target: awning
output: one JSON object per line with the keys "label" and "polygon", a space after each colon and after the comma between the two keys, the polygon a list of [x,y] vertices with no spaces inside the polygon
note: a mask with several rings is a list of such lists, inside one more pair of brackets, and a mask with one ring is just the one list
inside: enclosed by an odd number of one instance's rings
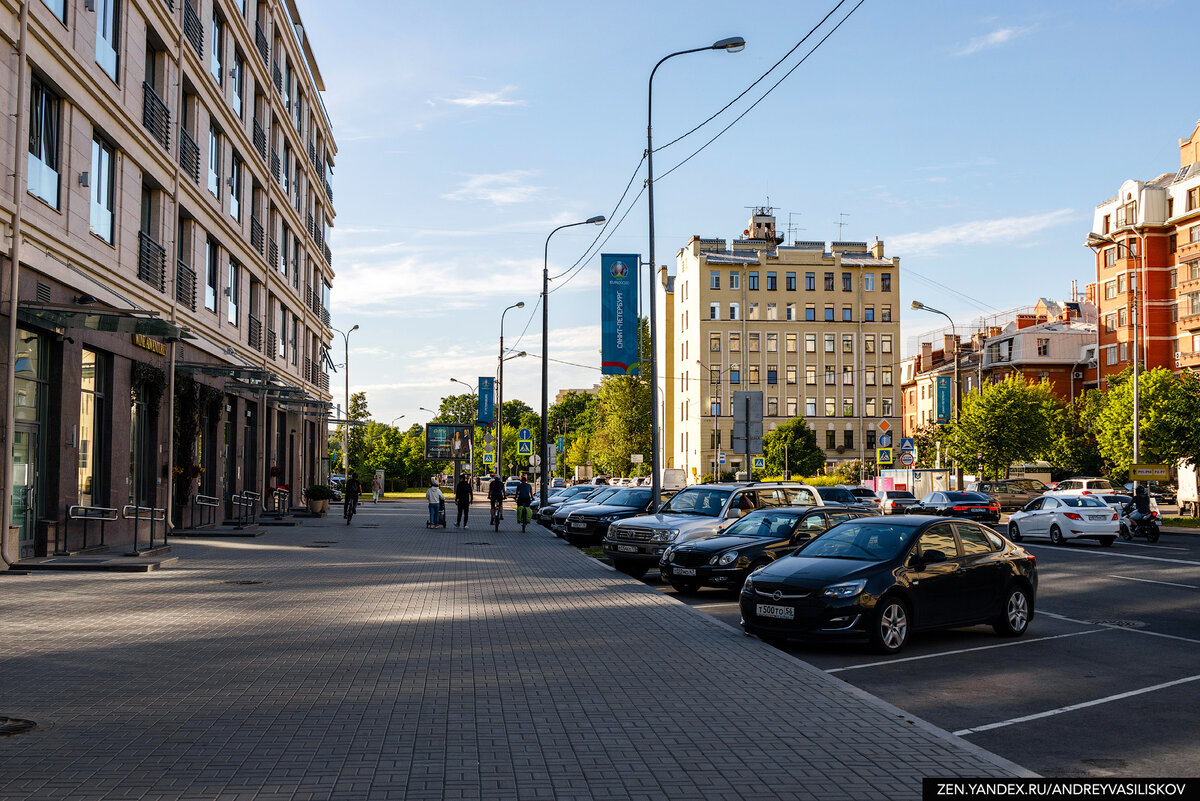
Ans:
{"label": "awning", "polygon": [[[274,374],[267,370],[258,367],[247,365],[231,365],[184,361],[176,362],[176,368],[185,372],[215,377],[222,377],[247,382],[259,382],[263,384],[270,381],[274,378]],[[257,392],[262,392],[263,386],[248,387]]]}
{"label": "awning", "polygon": [[87,329],[100,332],[138,334],[176,340],[194,339],[188,329],[159,318],[156,312],[145,310],[87,309],[74,305],[20,303],[18,307],[18,319],[23,322],[47,327],[62,333],[70,329]]}

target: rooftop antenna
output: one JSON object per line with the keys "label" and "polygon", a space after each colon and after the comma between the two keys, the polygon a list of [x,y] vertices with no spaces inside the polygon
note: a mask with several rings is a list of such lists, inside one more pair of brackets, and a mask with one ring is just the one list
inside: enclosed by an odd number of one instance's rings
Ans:
{"label": "rooftop antenna", "polygon": [[787,228],[788,232],[788,239],[794,242],[795,241],[792,237],[794,231],[800,231],[807,230],[806,228],[794,225],[792,221],[792,216],[799,216],[799,213],[789,212],[788,217],[788,224]]}
{"label": "rooftop antenna", "polygon": [[843,218],[850,216],[848,213],[839,213],[839,220],[835,223],[839,228],[838,240],[842,242],[842,232],[845,225],[847,225]]}

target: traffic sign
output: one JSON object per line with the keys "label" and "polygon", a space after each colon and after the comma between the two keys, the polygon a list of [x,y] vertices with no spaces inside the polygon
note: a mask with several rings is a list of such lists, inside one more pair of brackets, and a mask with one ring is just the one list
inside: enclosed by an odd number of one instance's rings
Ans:
{"label": "traffic sign", "polygon": [[535,454],[529,457],[529,461],[530,465],[536,467],[540,465],[540,456]]}
{"label": "traffic sign", "polygon": [[490,443],[486,443],[484,446],[484,453],[490,453],[494,451],[494,446]]}
{"label": "traffic sign", "polygon": [[893,461],[893,450],[890,448],[876,448],[876,461],[880,464],[891,464]]}
{"label": "traffic sign", "polygon": [[899,457],[900,464],[905,467],[912,467],[915,462],[915,457],[911,451],[902,451]]}
{"label": "traffic sign", "polygon": [[485,444],[490,444],[494,443],[495,439],[491,433],[487,433],[484,437]]}
{"label": "traffic sign", "polygon": [[494,463],[495,457],[494,453],[486,452],[483,456],[483,464],[490,465]]}
{"label": "traffic sign", "polygon": [[519,456],[528,456],[533,455],[532,442],[528,440],[522,440],[517,443],[518,447],[517,454]]}
{"label": "traffic sign", "polygon": [[531,440],[532,436],[530,429],[526,428],[521,428],[518,433],[519,440]]}
{"label": "traffic sign", "polygon": [[891,428],[890,424],[886,420],[882,420],[878,425],[878,427],[881,431],[886,432]]}
{"label": "traffic sign", "polygon": [[761,456],[753,456],[752,459],[752,465],[753,469],[760,470],[765,469],[765,457]]}
{"label": "traffic sign", "polygon": [[718,457],[718,464],[726,464],[726,454],[723,452],[719,452]]}
{"label": "traffic sign", "polygon": [[630,454],[630,460],[632,464],[642,464],[644,461],[644,454]]}
{"label": "traffic sign", "polygon": [[1171,477],[1168,465],[1152,464],[1133,464],[1129,474],[1131,479],[1135,481],[1167,481]]}
{"label": "traffic sign", "polygon": [[892,446],[892,438],[890,434],[885,432],[880,435],[878,439],[878,443],[879,447],[887,448]]}
{"label": "traffic sign", "polygon": [[906,437],[900,440],[900,451],[910,452],[915,450],[914,439]]}

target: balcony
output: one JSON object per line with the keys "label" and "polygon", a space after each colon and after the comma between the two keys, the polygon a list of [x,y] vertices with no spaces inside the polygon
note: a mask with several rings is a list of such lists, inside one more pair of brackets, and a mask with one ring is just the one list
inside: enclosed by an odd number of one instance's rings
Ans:
{"label": "balcony", "polygon": [[1200,240],[1194,242],[1182,243],[1177,246],[1176,255],[1177,260],[1181,262],[1189,260],[1200,255]]}
{"label": "balcony", "polygon": [[331,317],[329,309],[322,307],[321,314],[323,325],[327,328],[331,328]]}
{"label": "balcony", "polygon": [[279,247],[276,241],[272,238],[269,243],[268,262],[271,270],[279,270],[280,256]]}
{"label": "balcony", "polygon": [[158,96],[149,83],[143,82],[143,125],[150,133],[165,149],[169,150],[170,114],[168,107]]}
{"label": "balcony", "polygon": [[261,353],[263,349],[262,332],[262,327],[260,319],[252,314],[248,316],[248,345]]}
{"label": "balcony", "polygon": [[273,177],[277,182],[281,182],[281,161],[278,152],[272,148],[271,155],[271,170]]}
{"label": "balcony", "polygon": [[195,51],[199,59],[204,62],[203,26],[197,13],[190,0],[184,0],[183,28],[185,36]]}
{"label": "balcony", "polygon": [[273,359],[277,357],[278,353],[278,342],[276,332],[268,327],[266,345],[267,345],[266,354],[268,357]]}
{"label": "balcony", "polygon": [[328,265],[332,268],[332,254],[327,242],[323,244],[323,249],[324,257]]}
{"label": "balcony", "polygon": [[303,365],[303,377],[306,382],[315,383],[315,377],[313,367],[313,363],[310,358],[305,357]]}
{"label": "balcony", "polygon": [[330,202],[333,202],[334,197],[332,188],[330,182],[325,179],[324,184],[325,193]]}
{"label": "balcony", "polygon": [[165,250],[151,237],[147,233],[139,231],[138,276],[140,280],[156,288],[161,292],[165,291]]}
{"label": "balcony", "polygon": [[258,120],[256,118],[253,123],[253,143],[261,158],[266,162],[267,156],[267,140],[265,132]]}
{"label": "balcony", "polygon": [[252,217],[251,220],[251,241],[252,245],[260,254],[265,256],[265,239],[263,226],[258,220]]}
{"label": "balcony", "polygon": [[264,68],[270,68],[269,47],[267,37],[260,24],[256,22],[255,29],[255,44],[264,64]]}
{"label": "balcony", "polygon": [[197,274],[181,260],[177,262],[176,281],[176,301],[195,312],[197,303],[196,288]]}
{"label": "balcony", "polygon": [[200,160],[199,147],[187,130],[181,127],[180,132],[181,136],[180,140],[179,155],[180,167],[198,185],[200,176]]}
{"label": "balcony", "polygon": [[313,214],[310,211],[307,215],[307,231],[311,237],[315,240],[316,236],[315,231]]}
{"label": "balcony", "polygon": [[327,392],[329,391],[329,378],[328,374],[322,371],[318,371],[317,376],[317,385],[322,391]]}
{"label": "balcony", "polygon": [[282,73],[280,69],[277,60],[272,65],[272,79],[275,87],[282,97],[282,95],[284,90]]}

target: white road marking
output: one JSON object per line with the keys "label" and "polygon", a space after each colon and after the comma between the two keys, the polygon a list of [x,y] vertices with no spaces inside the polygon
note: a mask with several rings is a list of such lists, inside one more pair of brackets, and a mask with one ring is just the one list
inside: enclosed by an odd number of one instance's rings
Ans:
{"label": "white road marking", "polygon": [[[1200,566],[1200,561],[1185,560],[1172,558],[1116,553],[1109,551],[1078,550],[1066,551],[1060,547],[1049,545],[1028,545],[1031,547],[1052,549],[1061,553],[1081,554],[1100,557],[1119,558],[1163,562],[1182,565]],[[1021,543],[1024,548],[1027,544]]]}
{"label": "white road marking", "polygon": [[1120,700],[1199,680],[1200,674],[1189,677],[1159,684],[1144,688],[1046,711],[989,724],[963,729],[953,732],[957,736],[963,736],[1062,714],[1086,708]]}
{"label": "white road marking", "polygon": [[918,656],[868,663],[837,668],[827,669],[826,673],[834,673],[852,670],[897,664],[946,656],[1018,645],[1102,632],[1107,631],[1103,627],[1086,631],[1028,639],[1023,639],[997,644],[961,649]]}
{"label": "white road marking", "polygon": [[1123,576],[1112,574],[1110,574],[1110,577],[1114,578],[1139,582],[1157,584],[1161,585],[1185,588],[1194,589],[1200,589],[1200,587],[1192,585],[1181,584],[1169,582],[1149,580],[1140,578]]}
{"label": "white road marking", "polygon": [[1084,625],[1098,625],[1116,630],[1181,641],[1200,645],[1200,639],[1190,638],[1162,633],[1139,628],[1133,628],[1072,618],[1062,615],[1047,612],[1043,610],[1038,610],[1037,614],[1068,622],[1078,623]]}

